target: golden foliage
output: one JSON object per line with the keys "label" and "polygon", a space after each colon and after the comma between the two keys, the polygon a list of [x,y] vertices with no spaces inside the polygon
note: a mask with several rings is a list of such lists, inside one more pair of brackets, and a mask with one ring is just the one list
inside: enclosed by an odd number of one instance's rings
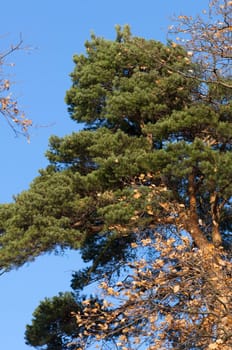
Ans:
{"label": "golden foliage", "polygon": [[[178,350],[181,343],[181,349],[189,349],[193,346],[206,349],[229,349],[232,345],[232,324],[231,320],[232,304],[231,288],[232,290],[231,262],[223,255],[224,265],[222,266],[209,256],[199,250],[191,249],[189,239],[184,236],[182,240],[173,238],[165,239],[156,232],[153,236],[138,239],[131,245],[138,253],[138,259],[128,264],[126,276],[115,283],[106,278],[99,286],[100,290],[99,296],[103,297],[103,301],[92,304],[89,299],[83,302],[84,310],[75,315],[78,326],[84,327],[85,345],[91,340],[103,350],[103,342],[112,341],[110,348],[131,349],[135,350],[143,344],[143,348],[157,350],[170,348]],[[142,253],[144,249],[149,250],[149,254]]]}

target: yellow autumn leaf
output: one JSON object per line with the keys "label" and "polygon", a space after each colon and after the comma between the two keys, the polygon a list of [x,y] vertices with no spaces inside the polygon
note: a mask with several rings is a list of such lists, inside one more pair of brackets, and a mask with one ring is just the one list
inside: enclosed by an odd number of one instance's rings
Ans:
{"label": "yellow autumn leaf", "polygon": [[147,239],[142,239],[141,242],[143,246],[145,246],[150,245],[152,241],[151,240],[150,238],[145,238]]}
{"label": "yellow autumn leaf", "polygon": [[141,193],[137,191],[136,190],[133,196],[133,198],[137,199],[141,197]]}
{"label": "yellow autumn leaf", "polygon": [[168,210],[169,208],[169,203],[164,203],[160,202],[159,204],[163,209]]}
{"label": "yellow autumn leaf", "polygon": [[107,289],[107,293],[110,295],[114,295],[114,289],[110,287]]}
{"label": "yellow autumn leaf", "polygon": [[175,285],[173,288],[173,292],[175,293],[179,292],[180,288],[180,286],[179,285]]}
{"label": "yellow autumn leaf", "polygon": [[127,339],[128,338],[124,335],[120,335],[119,340],[122,341],[126,341]]}
{"label": "yellow autumn leaf", "polygon": [[153,215],[154,213],[152,208],[149,204],[146,208],[147,212],[149,215]]}
{"label": "yellow autumn leaf", "polygon": [[142,180],[145,178],[145,173],[144,175],[143,173],[139,175],[139,179]]}

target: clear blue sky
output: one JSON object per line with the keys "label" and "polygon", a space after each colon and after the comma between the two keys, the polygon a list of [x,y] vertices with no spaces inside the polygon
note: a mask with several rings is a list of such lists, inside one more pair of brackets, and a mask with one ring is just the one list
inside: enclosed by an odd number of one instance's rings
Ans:
{"label": "clear blue sky", "polygon": [[[47,148],[49,136],[53,134],[61,136],[79,129],[78,125],[69,119],[64,100],[65,92],[70,86],[69,74],[73,68],[72,57],[74,53],[80,53],[84,51],[84,42],[89,38],[92,30],[98,35],[114,40],[114,25],[119,24],[130,24],[133,34],[147,38],[151,38],[165,42],[167,29],[173,15],[199,13],[208,4],[208,0],[145,0],[141,1],[133,0],[119,0],[115,1],[103,0],[43,0],[37,1],[21,0],[1,1],[0,42],[0,52],[12,43],[16,43],[21,32],[25,44],[35,48],[30,51],[18,52],[8,60],[15,62],[16,66],[12,69],[10,79],[15,82],[14,91],[28,118],[33,119],[34,127],[31,131],[31,143],[27,144],[25,138],[16,138],[4,120],[0,120],[1,160],[2,165],[0,175],[1,190],[0,195],[0,202],[10,202],[13,195],[27,189],[30,183],[38,173],[38,169],[45,167],[47,163],[44,154]],[[32,263],[0,277],[0,337],[1,349],[8,350],[26,350],[30,348],[24,344],[24,337],[25,325],[30,322],[34,309],[44,297],[57,295],[59,291],[68,291],[72,271],[80,268],[82,263],[78,253],[68,251],[65,256],[42,256]]]}

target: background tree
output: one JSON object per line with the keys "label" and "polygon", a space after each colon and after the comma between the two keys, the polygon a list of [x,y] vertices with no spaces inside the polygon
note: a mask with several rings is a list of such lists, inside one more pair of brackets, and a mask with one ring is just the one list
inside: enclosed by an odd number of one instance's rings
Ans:
{"label": "background tree", "polygon": [[11,45],[11,47],[0,53],[0,112],[12,129],[16,135],[20,133],[27,137],[29,141],[29,136],[28,129],[32,124],[31,120],[26,118],[23,112],[19,110],[17,100],[13,96],[10,90],[11,86],[11,81],[7,77],[4,67],[7,63],[7,59],[16,51],[23,49],[22,45],[23,43],[22,38],[14,45]]}
{"label": "background tree", "polygon": [[[202,67],[191,61],[188,54],[181,46],[170,43],[166,46],[156,41],[133,37],[127,25],[123,30],[118,26],[116,41],[108,41],[94,35],[86,44],[86,54],[74,56],[75,67],[71,76],[73,84],[66,97],[71,118],[85,124],[85,130],[62,138],[52,136],[47,154],[50,164],[32,184],[30,189],[15,197],[15,203],[0,208],[1,228],[1,268],[7,270],[18,266],[44,252],[68,246],[80,249],[84,261],[91,262],[89,267],[73,275],[72,286],[77,291],[95,281],[103,282],[103,288],[110,297],[126,297],[110,305],[107,296],[102,304],[89,301],[84,303],[84,314],[74,311],[79,327],[85,327],[80,332],[78,342],[84,341],[80,348],[87,347],[94,341],[103,341],[102,346],[112,345],[135,349],[135,343],[146,344],[148,349],[168,348],[183,349],[226,349],[231,347],[231,302],[229,290],[231,286],[230,259],[226,250],[230,247],[231,217],[231,187],[230,177],[232,165],[231,152],[231,99],[228,92],[222,100],[216,89],[206,88],[202,99]],[[35,343],[27,332],[27,342],[40,347],[40,342]],[[33,320],[33,327],[37,326],[38,317]],[[189,78],[189,70],[196,73]],[[122,279],[115,285],[118,275]],[[154,319],[147,317],[150,312]],[[226,82],[231,77],[225,75]]]}
{"label": "background tree", "polygon": [[43,347],[45,344],[47,350],[61,350],[65,348],[69,344],[71,339],[75,338],[79,331],[74,320],[72,316],[72,312],[76,312],[80,310],[82,304],[78,304],[74,297],[71,293],[65,292],[67,293],[61,293],[57,296],[50,299],[46,298],[45,300],[41,302],[37,309],[35,311],[33,315],[36,322],[32,321],[32,325],[27,327],[26,333],[26,337],[30,338],[30,345],[34,346],[32,345]]}
{"label": "background tree", "polygon": [[185,48],[188,53],[188,55],[198,63],[201,70],[201,76],[194,74],[194,71],[190,70],[189,72],[189,76],[193,77],[203,83],[205,82],[208,88],[213,86],[220,91],[220,87],[227,88],[222,90],[231,93],[231,77],[232,73],[231,69],[232,51],[231,47],[232,33],[232,2],[227,0],[211,0],[209,3],[209,8],[202,11],[202,14],[195,17],[183,15],[178,16],[174,21],[174,24],[169,27],[171,37]]}

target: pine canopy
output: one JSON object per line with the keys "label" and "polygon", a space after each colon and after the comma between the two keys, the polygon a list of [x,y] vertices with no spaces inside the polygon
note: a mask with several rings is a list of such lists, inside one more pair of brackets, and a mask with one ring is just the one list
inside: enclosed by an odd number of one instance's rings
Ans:
{"label": "pine canopy", "polygon": [[114,42],[92,35],[91,40],[86,42],[86,54],[74,55],[75,68],[71,75],[72,85],[66,96],[70,117],[80,123],[84,123],[84,130],[62,137],[52,136],[47,154],[50,165],[34,180],[29,189],[15,197],[14,203],[1,205],[0,213],[1,231],[1,268],[6,270],[19,266],[45,252],[66,247],[87,249],[89,241],[94,241],[93,237],[111,240],[123,236],[126,242],[135,230],[141,230],[167,223],[167,213],[164,207],[172,203],[174,211],[181,207],[185,216],[190,208],[189,187],[189,177],[193,175],[196,204],[196,214],[203,224],[202,228],[203,236],[211,241],[216,222],[225,243],[228,243],[231,224],[231,204],[230,200],[232,188],[230,177],[232,168],[231,143],[231,101],[227,100],[222,103],[213,95],[214,91],[209,90],[210,98],[216,102],[209,104],[200,99],[200,87],[193,79],[185,78],[189,70],[198,69],[191,62],[186,52],[180,47],[170,43],[166,46],[158,42],[132,36],[127,26],[122,30],[117,26],[117,37]]}

